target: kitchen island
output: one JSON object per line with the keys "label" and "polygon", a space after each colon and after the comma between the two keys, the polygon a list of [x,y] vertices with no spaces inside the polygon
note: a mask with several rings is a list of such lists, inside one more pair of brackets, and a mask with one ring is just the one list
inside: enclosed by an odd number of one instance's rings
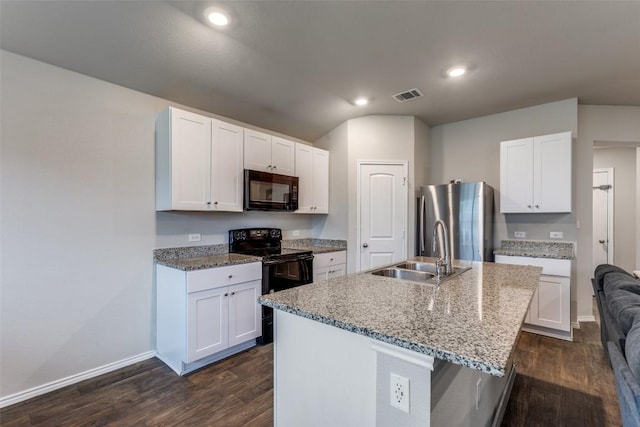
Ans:
{"label": "kitchen island", "polygon": [[[259,302],[276,309],[274,353],[274,413],[276,426],[304,425],[369,426],[489,425],[500,419],[515,373],[512,364],[512,353],[540,274],[540,268],[475,262],[466,264],[472,269],[437,286],[363,273],[358,273],[262,296]],[[464,262],[455,262],[456,266],[465,266]]]}

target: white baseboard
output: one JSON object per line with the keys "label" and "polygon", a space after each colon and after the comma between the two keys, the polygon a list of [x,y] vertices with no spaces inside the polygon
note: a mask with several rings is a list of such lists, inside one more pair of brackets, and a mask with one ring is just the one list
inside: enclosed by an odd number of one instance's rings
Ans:
{"label": "white baseboard", "polygon": [[138,362],[155,357],[157,352],[155,350],[143,353],[108,364],[41,385],[27,390],[0,398],[0,408],[15,404],[73,384],[102,375]]}
{"label": "white baseboard", "polygon": [[594,322],[596,321],[595,316],[591,315],[592,316],[578,316],[577,319],[578,322]]}

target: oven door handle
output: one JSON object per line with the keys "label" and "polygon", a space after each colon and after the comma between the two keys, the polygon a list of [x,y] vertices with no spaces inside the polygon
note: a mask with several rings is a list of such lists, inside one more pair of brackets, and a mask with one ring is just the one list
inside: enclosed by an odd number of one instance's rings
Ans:
{"label": "oven door handle", "polygon": [[262,264],[266,266],[275,265],[289,263],[301,261],[311,261],[314,259],[313,255],[307,255],[303,256],[291,259],[282,259],[264,260]]}

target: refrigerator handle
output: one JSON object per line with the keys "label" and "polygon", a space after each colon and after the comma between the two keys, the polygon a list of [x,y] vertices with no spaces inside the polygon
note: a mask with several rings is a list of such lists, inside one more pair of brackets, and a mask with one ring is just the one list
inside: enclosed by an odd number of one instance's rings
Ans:
{"label": "refrigerator handle", "polygon": [[424,255],[425,249],[425,216],[426,204],[425,196],[423,195],[421,196],[420,211],[420,247],[421,253],[418,255]]}

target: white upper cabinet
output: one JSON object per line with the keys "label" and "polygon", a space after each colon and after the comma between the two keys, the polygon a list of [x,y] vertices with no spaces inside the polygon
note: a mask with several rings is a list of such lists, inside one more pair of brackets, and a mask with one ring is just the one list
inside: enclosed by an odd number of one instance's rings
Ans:
{"label": "white upper cabinet", "polygon": [[159,114],[156,125],[156,210],[213,211],[242,211],[243,148],[243,129],[237,126],[196,114],[171,107]]}
{"label": "white upper cabinet", "polygon": [[244,129],[244,168],[249,169],[292,176],[294,175],[294,160],[296,143],[285,139],[249,129]]}
{"label": "white upper cabinet", "polygon": [[555,134],[501,142],[500,191],[500,212],[505,213],[558,213],[571,212],[571,173],[572,169],[571,152],[571,131]]}
{"label": "white upper cabinet", "polygon": [[296,213],[320,213],[324,214],[328,213],[329,195],[328,191],[329,179],[329,152],[321,149],[302,144],[296,144],[296,154],[295,159],[296,171],[295,175],[299,177],[299,206]]}
{"label": "white upper cabinet", "polygon": [[293,176],[295,173],[295,148],[297,145],[295,142],[284,139],[280,137],[272,136],[272,147],[271,156],[272,172],[279,174]]}
{"label": "white upper cabinet", "polygon": [[243,128],[212,118],[212,146],[211,201],[210,210],[241,212],[243,209]]}

